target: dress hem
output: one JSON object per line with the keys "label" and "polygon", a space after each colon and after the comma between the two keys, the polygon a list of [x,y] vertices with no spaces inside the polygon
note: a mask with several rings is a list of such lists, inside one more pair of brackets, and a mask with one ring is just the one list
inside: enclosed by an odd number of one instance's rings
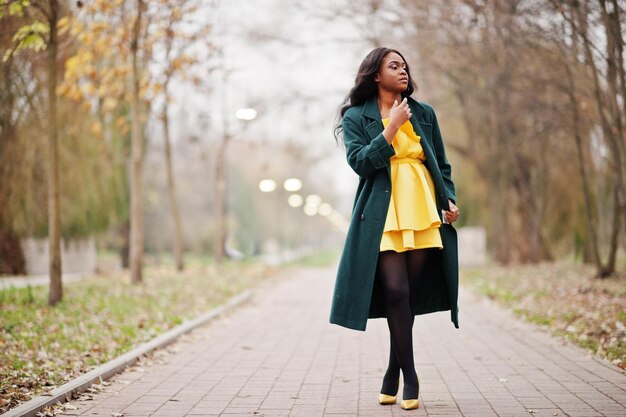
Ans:
{"label": "dress hem", "polygon": [[399,253],[404,252],[410,250],[419,249],[430,248],[434,248],[443,249],[443,246],[438,245],[434,244],[422,244],[424,245],[419,245],[415,247],[405,248],[403,250],[399,251],[394,248],[390,247],[381,247],[379,251],[379,252],[391,250]]}

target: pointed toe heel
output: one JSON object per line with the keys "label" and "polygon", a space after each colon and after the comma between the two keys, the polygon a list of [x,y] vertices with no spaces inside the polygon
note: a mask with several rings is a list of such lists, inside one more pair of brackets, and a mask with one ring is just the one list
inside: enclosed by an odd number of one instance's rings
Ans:
{"label": "pointed toe heel", "polygon": [[393,396],[381,393],[379,395],[379,404],[386,405],[395,404],[397,396]]}
{"label": "pointed toe heel", "polygon": [[[383,380],[383,384],[380,391],[379,396],[379,404],[384,405],[388,405],[395,404],[397,400],[397,392],[399,384],[399,377],[393,381]],[[396,392],[396,395],[385,394],[385,392]]]}
{"label": "pointed toe heel", "polygon": [[415,409],[419,408],[419,399],[409,399],[405,400],[401,400],[401,408],[408,410]]}

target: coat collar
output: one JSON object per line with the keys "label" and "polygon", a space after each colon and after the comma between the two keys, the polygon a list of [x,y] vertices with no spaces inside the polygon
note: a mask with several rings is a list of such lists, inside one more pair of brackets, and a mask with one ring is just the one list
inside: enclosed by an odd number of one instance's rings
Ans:
{"label": "coat collar", "polygon": [[[362,115],[375,120],[380,120],[382,119],[378,105],[378,96],[379,95],[375,94],[366,101],[363,108]],[[412,97],[403,95],[403,97],[406,97],[412,112],[416,120],[419,120],[422,113],[423,113],[424,109],[422,105],[414,99]]]}

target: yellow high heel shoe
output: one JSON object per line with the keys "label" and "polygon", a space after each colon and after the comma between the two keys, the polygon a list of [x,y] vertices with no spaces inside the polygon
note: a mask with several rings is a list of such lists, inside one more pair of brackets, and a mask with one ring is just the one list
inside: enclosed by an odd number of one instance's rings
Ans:
{"label": "yellow high heel shoe", "polygon": [[405,399],[401,400],[401,408],[408,410],[415,409],[419,408],[419,399],[410,399],[404,400]]}
{"label": "yellow high heel shoe", "polygon": [[[419,408],[419,400],[420,399],[416,398],[414,399],[406,399],[401,400],[401,408],[407,410],[415,409]],[[417,379],[417,397],[419,396],[419,376]]]}
{"label": "yellow high heel shoe", "polygon": [[[397,393],[396,395],[392,395],[381,393],[379,393],[379,404],[384,405],[388,405],[395,404],[397,400]],[[398,386],[399,384],[399,378],[398,380]],[[397,391],[397,386],[396,389]]]}
{"label": "yellow high heel shoe", "polygon": [[396,396],[386,395],[388,394],[379,393],[379,404],[384,405],[389,405],[394,404],[396,403],[397,395]]}

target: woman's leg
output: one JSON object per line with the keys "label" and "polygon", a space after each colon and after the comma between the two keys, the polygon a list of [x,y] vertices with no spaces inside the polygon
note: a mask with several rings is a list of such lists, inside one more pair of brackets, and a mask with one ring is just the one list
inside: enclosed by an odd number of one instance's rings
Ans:
{"label": "woman's leg", "polygon": [[426,248],[422,249],[410,250],[406,252],[407,256],[407,266],[408,276],[410,277],[409,284],[413,289],[416,286],[422,278],[425,266],[428,259],[434,248]]}
{"label": "woman's leg", "polygon": [[[406,252],[407,272],[409,279],[409,286],[412,293],[419,283],[424,278],[424,270],[429,257],[433,250],[432,248],[426,248],[422,249],[410,250]],[[416,396],[414,397],[404,397],[407,398],[417,398],[419,391],[419,382],[417,379],[415,388]],[[405,386],[405,393],[406,391],[406,384]]]}
{"label": "woman's leg", "polygon": [[[409,278],[409,288],[412,293],[413,289],[417,285],[422,276],[428,254],[432,250],[428,249],[422,249],[418,250],[413,250],[406,253],[407,270]],[[390,347],[388,367],[384,377],[382,387],[380,392],[389,395],[396,395],[398,388],[400,373],[400,367],[394,349],[394,345],[393,338],[390,331]],[[413,327],[415,316],[411,314],[412,323],[411,328]]]}
{"label": "woman's leg", "polygon": [[[410,307],[409,280],[407,270],[407,264],[405,252],[398,253],[394,251],[381,251],[379,255],[377,268],[380,275],[383,288],[386,308],[387,321],[390,332],[393,349],[399,365],[402,371],[404,383],[403,399],[416,399],[418,392],[417,377],[414,366],[412,339],[412,331],[413,317]],[[394,395],[393,391],[388,395]]]}
{"label": "woman's leg", "polygon": [[[393,338],[390,332],[390,343],[389,360],[387,370],[383,378],[383,382],[382,387],[380,392],[389,395],[396,395],[398,390],[400,373],[400,366],[397,359],[394,349]],[[413,327],[414,319],[415,318],[412,314],[412,323],[411,328]]]}

